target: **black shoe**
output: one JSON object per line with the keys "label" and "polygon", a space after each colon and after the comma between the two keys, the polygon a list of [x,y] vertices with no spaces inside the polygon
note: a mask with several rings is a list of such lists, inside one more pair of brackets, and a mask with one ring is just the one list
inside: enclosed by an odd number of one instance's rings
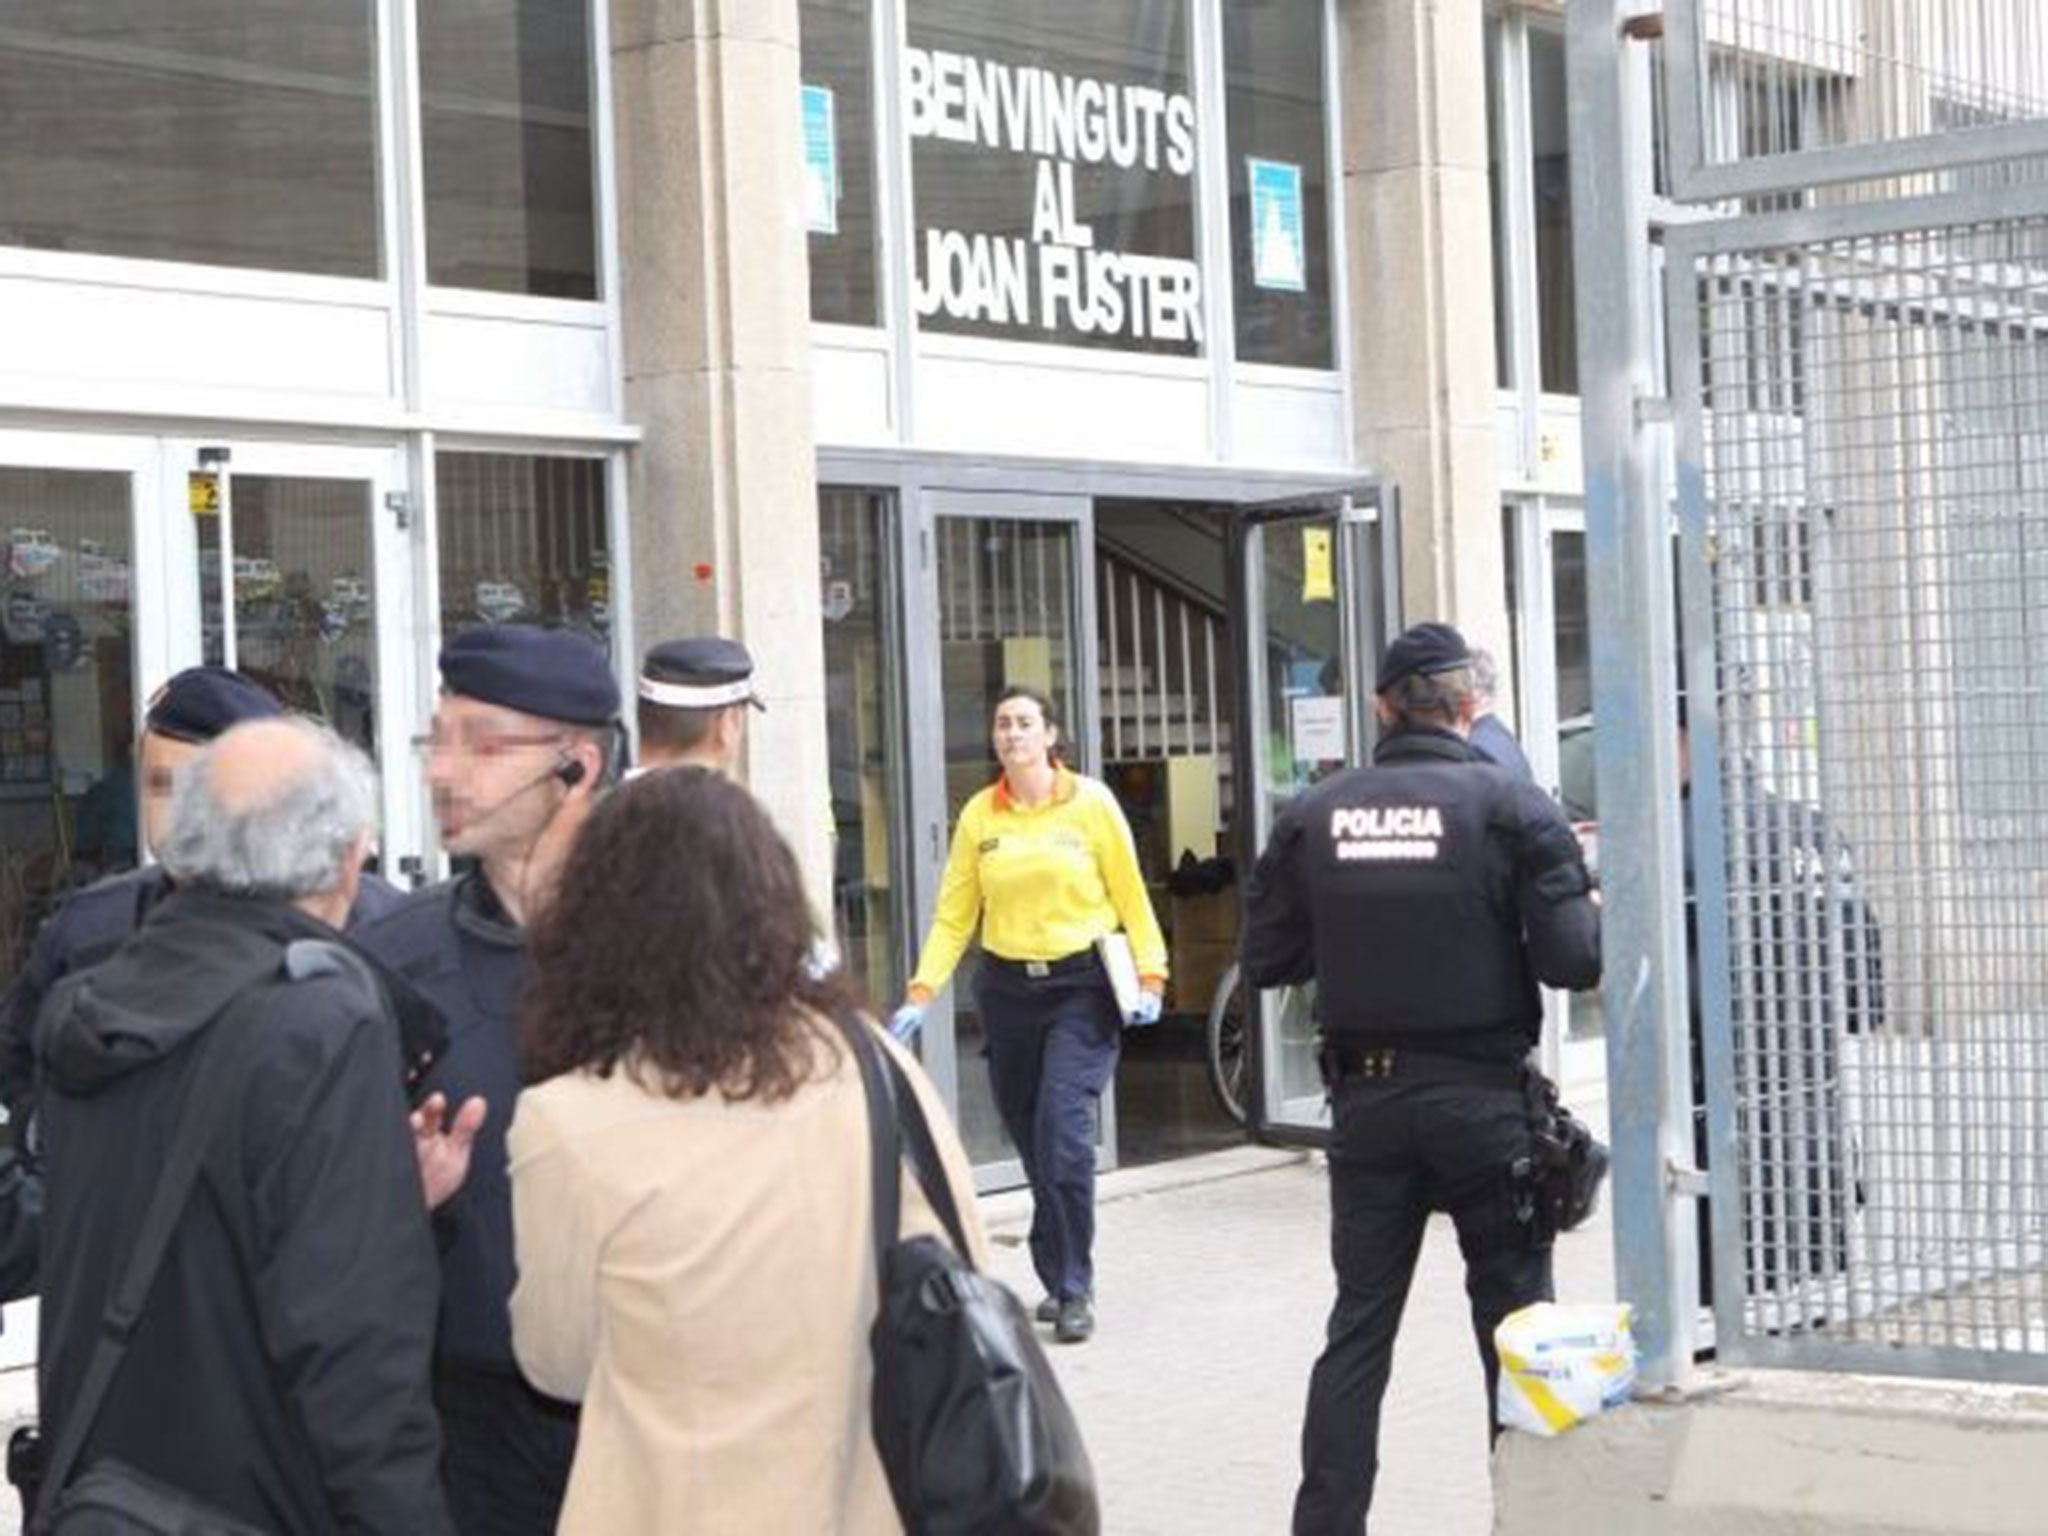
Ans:
{"label": "black shoe", "polygon": [[1047,1325],[1056,1323],[1060,1312],[1060,1301],[1049,1293],[1037,1305],[1033,1314],[1036,1322]]}
{"label": "black shoe", "polygon": [[1077,1343],[1086,1341],[1094,1332],[1095,1322],[1089,1299],[1085,1297],[1076,1297],[1063,1300],[1059,1303],[1054,1328],[1054,1341],[1062,1343]]}

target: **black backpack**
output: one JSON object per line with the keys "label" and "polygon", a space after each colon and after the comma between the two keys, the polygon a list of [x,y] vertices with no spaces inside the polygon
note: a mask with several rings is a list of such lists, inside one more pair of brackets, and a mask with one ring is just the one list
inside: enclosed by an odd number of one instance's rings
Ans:
{"label": "black backpack", "polygon": [[[974,1269],[952,1191],[918,1099],[902,1069],[859,1019],[844,1019],[841,1025],[858,1061],[868,1105],[875,1250],[881,1302],[871,1333],[874,1438],[908,1536],[1095,1536],[1101,1527],[1093,1471],[1075,1421],[1020,1303],[1004,1286]],[[901,1236],[899,1175],[906,1141],[914,1173],[951,1239]]]}

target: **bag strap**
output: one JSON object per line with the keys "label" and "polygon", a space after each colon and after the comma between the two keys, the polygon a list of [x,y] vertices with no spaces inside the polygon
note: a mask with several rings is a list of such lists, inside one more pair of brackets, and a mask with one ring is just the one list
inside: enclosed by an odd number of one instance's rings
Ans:
{"label": "bag strap", "polygon": [[219,1040],[225,1032],[220,1016],[205,1026],[189,1067],[174,1138],[119,1281],[112,1294],[70,1420],[49,1461],[42,1486],[36,1531],[43,1529],[42,1517],[68,1482],[124,1358],[171,1239],[188,1202],[237,1073],[214,1069],[214,1058],[224,1053]]}
{"label": "bag strap", "polygon": [[898,1172],[901,1154],[896,1111],[889,1078],[881,1064],[882,1052],[857,1014],[842,1014],[837,1020],[859,1067],[867,1112],[874,1259],[877,1267],[878,1295],[886,1288],[887,1253],[900,1236],[900,1196]]}
{"label": "bag strap", "polygon": [[886,1252],[900,1237],[900,1172],[907,1146],[912,1169],[960,1258],[973,1265],[961,1217],[927,1120],[912,1084],[893,1055],[883,1048],[857,1016],[845,1014],[838,1021],[859,1063],[868,1110],[875,1249],[879,1281],[886,1283]]}
{"label": "bag strap", "polygon": [[919,1098],[899,1063],[892,1056],[882,1055],[893,1088],[899,1132],[907,1142],[914,1171],[929,1203],[934,1207],[959,1256],[972,1268],[973,1262],[956,1200]]}

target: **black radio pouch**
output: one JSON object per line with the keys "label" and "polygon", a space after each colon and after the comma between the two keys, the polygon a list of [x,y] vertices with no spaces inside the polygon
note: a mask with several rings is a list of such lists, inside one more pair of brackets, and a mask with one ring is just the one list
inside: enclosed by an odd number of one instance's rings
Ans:
{"label": "black radio pouch", "polygon": [[1548,1246],[1559,1233],[1575,1230],[1592,1215],[1609,1166],[1609,1150],[1562,1104],[1557,1086],[1531,1066],[1524,1073],[1524,1094],[1529,1116],[1530,1150],[1511,1167],[1510,1178],[1516,1221],[1525,1227],[1532,1247]]}

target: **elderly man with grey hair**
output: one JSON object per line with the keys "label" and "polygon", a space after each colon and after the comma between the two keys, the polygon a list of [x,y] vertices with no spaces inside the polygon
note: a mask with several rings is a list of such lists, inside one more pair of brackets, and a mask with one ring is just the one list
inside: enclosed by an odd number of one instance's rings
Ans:
{"label": "elderly man with grey hair", "polygon": [[[402,1088],[400,1036],[379,977],[340,943],[372,833],[376,784],[362,755],[314,721],[277,718],[236,726],[202,751],[178,780],[160,853],[176,883],[135,936],[107,961],[66,981],[50,999],[38,1029],[49,1174],[44,1222],[40,1394],[52,1474],[151,1479],[208,1511],[196,1528],[431,1533],[451,1530],[438,1477],[439,1431],[429,1388],[438,1270]],[[104,1320],[189,1110],[203,1151],[147,1297],[108,1378]],[[45,1488],[44,1509],[67,1490]]]}
{"label": "elderly man with grey hair", "polygon": [[1467,744],[1472,752],[1533,782],[1533,771],[1516,737],[1495,711],[1500,682],[1498,662],[1490,651],[1475,647],[1471,653],[1471,674],[1476,711]]}

